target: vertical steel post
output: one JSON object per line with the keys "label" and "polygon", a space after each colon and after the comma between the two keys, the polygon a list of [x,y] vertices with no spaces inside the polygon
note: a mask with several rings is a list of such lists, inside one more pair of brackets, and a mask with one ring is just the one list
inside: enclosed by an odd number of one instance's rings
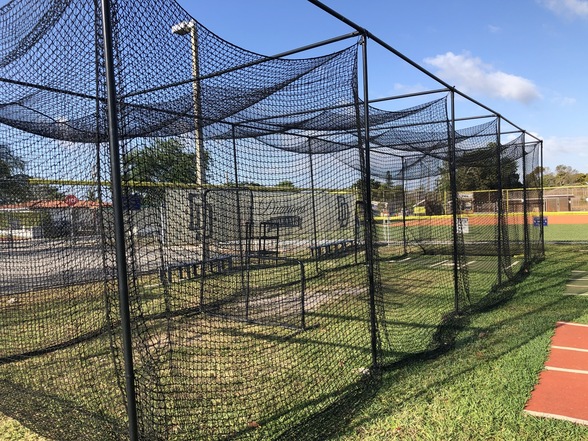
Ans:
{"label": "vertical steel post", "polygon": [[377,328],[376,305],[375,255],[373,243],[373,231],[374,225],[372,208],[371,203],[371,182],[370,149],[369,94],[368,79],[368,70],[367,37],[364,33],[362,37],[362,56],[363,78],[363,104],[364,116],[363,121],[364,135],[365,179],[365,189],[364,193],[365,197],[365,221],[366,258],[368,269],[370,324],[372,361],[372,366],[377,368],[378,362],[378,333]]}
{"label": "vertical steel post", "polygon": [[540,193],[541,212],[540,210],[540,232],[541,250],[541,254],[543,258],[545,254],[544,227],[544,168],[543,145],[543,141],[539,141],[540,147]]}
{"label": "vertical steel post", "polygon": [[172,33],[182,36],[183,35],[190,34],[192,81],[193,108],[194,112],[194,125],[195,147],[196,185],[201,186],[205,181],[205,171],[203,154],[204,150],[203,144],[204,140],[202,128],[201,94],[200,83],[199,48],[197,23],[193,20],[182,22],[172,26]]}
{"label": "vertical steel post", "polygon": [[118,288],[125,376],[126,403],[129,428],[129,440],[138,441],[138,429],[136,399],[134,366],[133,361],[131,321],[126,253],[123,208],[123,194],[119,155],[120,150],[119,139],[117,97],[114,63],[114,54],[111,15],[110,0],[101,0],[102,16],[102,29],[104,49],[107,96],[107,103],[112,190],[112,198],[114,217],[114,229],[116,249],[117,278]]}
{"label": "vertical steel post", "polygon": [[528,216],[528,195],[527,180],[526,143],[525,132],[523,132],[522,137],[522,150],[523,186],[523,212],[524,220],[523,218],[524,238],[524,267],[526,268],[530,263],[531,258],[530,241],[529,227]]}
{"label": "vertical steel post", "polygon": [[235,187],[238,188],[239,186],[238,163],[237,147],[236,140],[236,135],[235,124],[232,124],[231,127],[232,136],[233,158],[233,175],[235,182]]}
{"label": "vertical steel post", "polygon": [[455,92],[452,88],[450,92],[451,102],[451,127],[449,131],[449,145],[448,160],[449,158],[450,195],[452,211],[453,266],[454,292],[454,312],[460,313],[459,292],[460,281],[459,276],[460,263],[459,258],[459,236],[457,224],[458,222],[458,200],[457,177],[457,164],[455,138]]}
{"label": "vertical steel post", "polygon": [[306,328],[306,278],[304,265],[301,261],[297,261],[299,262],[301,281],[301,327],[304,331]]}
{"label": "vertical steel post", "polygon": [[199,47],[197,28],[196,24],[193,20],[190,31],[190,35],[192,59],[192,70],[193,82],[192,84],[193,92],[195,128],[196,166],[196,183],[200,186],[206,182],[204,162],[204,139],[202,127],[201,89],[200,84]]}
{"label": "vertical steel post", "polygon": [[407,229],[406,220],[406,200],[405,177],[405,158],[403,157],[401,158],[402,164],[401,169],[402,191],[402,212],[403,234],[403,254],[406,255],[407,253],[407,234],[406,227]]}
{"label": "vertical steel post", "polygon": [[318,275],[319,270],[318,255],[318,250],[317,248],[318,244],[317,229],[318,231],[317,224],[316,205],[315,194],[314,171],[313,159],[312,155],[312,151],[311,138],[308,139],[309,161],[311,183],[311,201],[312,205],[313,227],[313,241],[314,241],[313,245],[317,251],[315,253],[315,269]]}
{"label": "vertical steel post", "polygon": [[504,214],[503,199],[502,175],[501,150],[501,117],[499,116],[497,120],[497,130],[496,153],[496,157],[497,167],[496,172],[498,180],[497,181],[497,217],[498,215],[497,224],[497,282],[499,286],[502,282],[503,246],[502,242],[503,238],[503,218]]}
{"label": "vertical steel post", "polygon": [[200,216],[197,220],[197,237],[199,233],[202,247],[201,254],[201,285],[200,289],[201,307],[203,307],[204,291],[204,280],[206,268],[205,262],[209,255],[205,239],[206,233],[206,207],[205,194],[203,186],[205,181],[204,152],[204,139],[202,129],[202,119],[200,77],[199,54],[199,47],[197,23],[193,20],[182,22],[172,26],[171,31],[177,35],[190,35],[191,62],[192,78],[192,91],[194,118],[195,163],[196,171],[195,176],[195,180],[200,192],[201,202]]}
{"label": "vertical steel post", "polygon": [[[238,163],[236,137],[235,125],[231,124],[232,137],[234,178],[235,183],[237,223],[239,247],[240,261],[241,290],[245,295],[245,320],[249,319],[250,296],[249,273],[250,245],[250,238],[248,233],[250,230],[249,217],[246,222],[242,222],[242,218],[239,182],[238,169]],[[246,244],[244,253],[243,246],[243,238],[242,227],[245,226],[245,238]],[[250,205],[250,216],[253,209]]]}

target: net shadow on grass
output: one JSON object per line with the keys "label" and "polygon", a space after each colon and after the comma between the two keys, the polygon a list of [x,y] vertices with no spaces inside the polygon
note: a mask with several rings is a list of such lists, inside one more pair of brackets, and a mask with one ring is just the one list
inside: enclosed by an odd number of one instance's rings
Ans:
{"label": "net shadow on grass", "polygon": [[87,441],[103,441],[107,439],[112,439],[114,433],[119,440],[127,439],[127,427],[123,425],[121,419],[110,418],[97,412],[90,411],[87,406],[81,406],[76,399],[68,400],[58,396],[45,393],[5,380],[0,380],[0,394],[3,398],[0,402],[0,412],[24,424],[35,432],[59,441],[78,441],[81,433]]}
{"label": "net shadow on grass", "polygon": [[[552,332],[555,322],[559,320],[573,321],[584,311],[585,299],[562,296],[562,282],[569,273],[571,268],[579,268],[581,264],[556,265],[551,272],[545,268],[535,272],[533,279],[523,275],[518,285],[509,286],[503,296],[495,297],[495,301],[484,302],[477,305],[477,309],[463,319],[461,331],[454,341],[454,350],[439,357],[435,354],[403,360],[383,368],[379,392],[382,402],[386,402],[386,414],[390,417],[396,414],[406,414],[407,402],[412,406],[420,398],[436,396],[445,385],[453,386],[463,378],[467,378],[477,369],[516,351],[539,337]],[[346,429],[346,433],[359,433],[373,420],[382,420],[382,408],[377,405],[372,408],[364,408],[361,419],[356,419]],[[482,317],[480,313],[491,316],[482,321],[483,325],[476,319]],[[520,397],[522,409],[526,395]]]}
{"label": "net shadow on grass", "polygon": [[[275,440],[286,441],[290,440],[309,441],[319,441],[329,439],[344,431],[353,417],[377,395],[381,381],[380,371],[374,370],[356,383],[348,386],[338,399],[324,410],[320,412],[310,416],[277,436]],[[304,407],[312,403],[304,403],[296,410],[303,411]]]}

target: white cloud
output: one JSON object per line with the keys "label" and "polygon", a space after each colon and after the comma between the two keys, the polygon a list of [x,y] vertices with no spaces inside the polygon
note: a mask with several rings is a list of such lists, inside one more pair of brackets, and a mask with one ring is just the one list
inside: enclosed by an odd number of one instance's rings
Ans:
{"label": "white cloud", "polygon": [[552,102],[557,105],[563,107],[567,107],[575,105],[577,101],[575,98],[563,96],[557,94],[552,98]]}
{"label": "white cloud", "polygon": [[541,98],[539,91],[533,82],[525,78],[500,71],[487,64],[483,63],[480,58],[472,56],[468,53],[457,55],[451,52],[445,54],[427,58],[423,61],[428,64],[438,68],[437,75],[447,82],[454,85],[460,90],[466,93],[484,95],[489,97],[525,103]]}
{"label": "white cloud", "polygon": [[558,14],[566,16],[577,17],[583,17],[588,18],[588,0],[539,0],[539,2],[552,11]]}
{"label": "white cloud", "polygon": [[559,164],[568,165],[582,172],[588,172],[588,136],[582,136],[578,137],[549,137],[544,139],[543,150],[544,148],[544,165],[552,170]]}
{"label": "white cloud", "polygon": [[487,29],[492,33],[499,33],[503,30],[499,27],[491,24],[487,26]]}
{"label": "white cloud", "polygon": [[588,157],[588,137],[549,137],[544,140],[544,151],[552,153],[563,153],[570,154],[568,153],[578,154],[579,156]]}

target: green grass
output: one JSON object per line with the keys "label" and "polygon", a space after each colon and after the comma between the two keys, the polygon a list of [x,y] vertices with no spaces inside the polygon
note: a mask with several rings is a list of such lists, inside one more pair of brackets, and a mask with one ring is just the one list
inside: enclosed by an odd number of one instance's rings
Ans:
{"label": "green grass", "polygon": [[[571,242],[578,241],[588,241],[588,225],[584,224],[555,224],[551,223],[544,227],[545,242],[552,242],[567,241]],[[435,226],[435,218],[423,218],[421,226],[407,226],[407,232],[408,238],[416,238],[427,239],[435,236],[447,238],[451,238],[451,226]],[[492,240],[496,235],[496,225],[471,225],[468,233],[464,234],[464,241]],[[379,240],[385,240],[398,241],[402,240],[402,224],[399,222],[394,222],[390,228],[384,228],[382,224],[377,224],[376,227]],[[523,225],[510,225],[508,229],[508,233],[511,238],[521,238],[523,231]],[[531,224],[529,226],[531,237],[538,237],[539,229]]]}
{"label": "green grass", "polygon": [[[546,242],[561,242],[588,241],[588,225],[582,224],[548,224],[543,230]],[[414,238],[420,238],[424,240],[430,237],[434,237],[447,240],[451,239],[451,226],[435,226],[435,218],[423,218],[420,226],[416,226],[409,224],[407,228],[407,235],[409,239]],[[468,233],[464,234],[464,238],[466,242],[470,241],[473,242],[483,240],[493,240],[496,235],[496,225],[471,225]],[[391,227],[385,227],[381,224],[377,224],[376,228],[379,240],[402,241],[402,224],[398,222],[391,224]],[[522,225],[509,225],[508,230],[509,237],[514,238],[521,238],[523,231]],[[530,233],[532,238],[539,236],[539,228],[530,224]]]}
{"label": "green grass", "polygon": [[[142,308],[144,320],[139,321],[141,339],[136,336],[135,367],[139,395],[157,405],[162,393],[166,393],[167,409],[154,407],[151,427],[160,434],[168,430],[175,439],[193,439],[195,433],[236,433],[263,438],[267,433],[279,434],[285,427],[329,406],[345,393],[346,388],[363,379],[362,371],[370,362],[366,291],[358,285],[365,280],[365,265],[354,265],[342,273],[336,269],[306,283],[306,331],[244,322],[243,308],[223,311],[214,307],[215,298],[206,298],[213,306],[204,305],[208,314],[188,313],[162,320],[159,315],[167,305],[175,309],[192,309],[199,304],[200,283],[188,280],[172,283],[167,290],[170,302],[164,302],[164,289],[149,280],[138,279],[141,304],[131,308]],[[108,333],[55,351],[0,366],[0,411],[33,426],[41,433],[49,433],[57,439],[69,439],[77,433],[88,431],[85,440],[103,440],[124,421],[124,411],[113,371]],[[5,316],[10,322],[0,337],[0,345],[7,355],[19,354],[19,348],[29,351],[64,338],[74,339],[76,326],[84,322],[81,312],[86,311],[86,319],[100,326],[100,287],[89,285],[45,290],[20,296]],[[250,282],[255,299],[251,313],[270,323],[276,317],[300,316],[295,303],[284,302],[279,311],[269,296],[273,295],[277,278],[288,287],[277,294],[296,296],[296,267],[268,267],[252,270]],[[207,278],[205,292],[226,296],[242,286],[238,273]],[[5,430],[5,437],[27,432],[13,421],[3,417],[0,422],[14,425],[15,429]],[[263,431],[256,431],[247,426],[251,420],[263,425]],[[216,317],[221,312],[230,316]]]}
{"label": "green grass", "polygon": [[[181,424],[183,411],[200,427],[212,430],[220,421],[219,408],[224,392],[240,385],[241,391],[224,413],[235,427],[244,427],[251,419],[261,424],[261,429],[248,432],[252,438],[261,439],[278,435],[291,422],[297,423],[298,428],[289,439],[390,440],[571,440],[588,439],[588,429],[569,423],[527,416],[521,413],[544,362],[554,324],[558,320],[574,320],[588,322],[587,299],[562,295],[571,269],[588,268],[588,254],[577,252],[581,247],[550,246],[546,260],[533,268],[532,275],[513,288],[507,301],[471,318],[458,336],[454,350],[434,359],[406,362],[385,370],[371,391],[359,397],[347,394],[344,387],[360,380],[358,373],[369,358],[369,336],[366,332],[364,292],[353,294],[347,285],[361,283],[361,270],[351,279],[342,279],[339,271],[308,282],[308,294],[323,303],[309,311],[307,332],[279,329],[199,316],[181,316],[170,322],[171,337],[178,343],[170,364],[158,369],[164,382],[171,382],[170,369],[182,369],[181,374],[190,378],[190,385],[202,382],[199,389],[191,392],[180,384],[167,383],[183,407],[172,409],[174,426]],[[444,313],[452,308],[450,269],[439,266],[434,274],[428,268],[429,260],[421,265],[401,267],[401,263],[383,262],[383,288],[396,294],[387,304],[393,347],[401,354],[393,354],[387,361],[399,361],[401,356],[426,349],[432,333]],[[96,396],[92,388],[117,400],[117,392],[108,378],[91,378],[85,389],[72,392],[68,389],[68,379],[52,374],[53,367],[85,356],[82,363],[109,370],[108,342],[98,340],[71,351],[61,351],[42,361],[28,360],[28,368],[37,374],[23,382],[33,390],[56,391],[73,402],[87,395],[89,400]],[[13,419],[0,415],[0,440],[42,439]],[[492,286],[494,268],[489,260],[470,272],[471,282],[481,293]],[[252,403],[252,393],[265,387],[275,398]],[[362,403],[358,412],[350,415],[348,407],[330,405],[353,398],[353,408]],[[157,354],[159,325],[147,323],[153,334],[153,354]],[[154,366],[138,362],[140,377],[148,379]],[[187,282],[174,287],[180,300],[191,291]],[[121,407],[98,409],[102,414],[116,416]],[[90,415],[74,415],[73,419],[87,418],[88,429],[94,422]],[[153,290],[153,311],[161,310]],[[194,406],[203,406],[201,414],[189,411]],[[439,287],[431,291],[431,273]],[[244,414],[239,411],[241,403],[252,413]],[[62,424],[65,434],[67,420],[46,423]],[[337,359],[333,359],[333,347],[338,348]],[[189,346],[191,339],[198,342],[198,346]],[[292,412],[298,412],[298,417],[290,420]],[[24,422],[32,415],[20,415]],[[206,380],[206,373],[217,382]],[[348,335],[343,343],[340,335]]]}
{"label": "green grass", "polygon": [[555,322],[561,320],[588,323],[587,298],[562,295],[571,270],[577,268],[588,269],[588,254],[578,252],[578,247],[553,247],[548,248],[547,260],[534,267],[531,276],[518,285],[513,297],[506,303],[472,317],[466,327],[459,335],[456,347],[451,351],[435,359],[417,362],[384,372],[381,387],[376,395],[349,423],[337,440],[453,440],[457,441],[494,440],[588,440],[588,427],[567,422],[529,416],[522,412],[545,361]]}
{"label": "green grass", "polygon": [[544,227],[545,242],[566,241],[572,242],[581,241],[588,241],[588,225],[584,224],[557,224]]}

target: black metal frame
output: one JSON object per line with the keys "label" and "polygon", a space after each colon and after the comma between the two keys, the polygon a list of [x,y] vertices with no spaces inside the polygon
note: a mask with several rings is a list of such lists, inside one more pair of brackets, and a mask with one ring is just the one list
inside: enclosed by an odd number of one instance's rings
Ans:
{"label": "black metal frame", "polygon": [[[370,138],[369,103],[374,101],[369,101],[368,68],[368,40],[372,40],[393,54],[445,87],[451,97],[451,126],[448,130],[449,139],[450,169],[451,190],[453,203],[453,247],[455,295],[455,311],[459,313],[461,306],[459,302],[459,278],[460,252],[457,230],[457,189],[455,171],[455,94],[459,95],[519,129],[540,142],[535,136],[526,132],[494,111],[451,86],[390,46],[368,31],[317,0],[308,0],[313,4],[353,28],[356,32],[290,51],[232,68],[228,71],[216,72],[210,77],[263,62],[269,58],[279,58],[327,45],[352,37],[360,36],[362,48],[363,95],[363,121],[357,113],[360,160],[362,162],[364,185],[362,198],[364,203],[365,251],[368,272],[372,367],[378,367],[378,324],[376,314],[376,286],[374,242],[374,224],[371,205],[370,166]],[[122,99],[158,90],[164,88],[201,81],[204,77],[189,80],[148,90],[139,91],[125,96],[118,95],[115,77],[113,32],[111,17],[111,2],[107,0],[100,0],[106,76],[108,123],[108,138],[110,153],[111,175],[115,231],[117,275],[125,376],[126,403],[130,440],[135,441],[139,439],[138,431],[135,383],[132,344],[132,337],[123,206],[124,196],[120,166],[120,153],[117,103]],[[237,161],[235,152],[235,183],[238,187]],[[244,261],[248,262],[250,248],[242,253]],[[204,281],[205,275],[204,259],[202,259],[201,276]],[[305,284],[304,267],[300,261],[301,268],[303,288]],[[202,242],[204,255],[206,251],[206,237],[203,233]],[[304,287],[302,301],[303,306],[302,321],[304,328]],[[313,216],[316,216],[314,204],[314,182],[313,185]],[[207,216],[202,218],[205,232]],[[544,234],[543,225],[541,221],[541,240]],[[202,208],[206,211],[204,193]],[[203,293],[204,285],[201,284],[201,300]],[[541,150],[541,166],[543,166],[543,154]],[[73,93],[60,89],[60,93]],[[359,107],[359,96],[355,105]],[[0,81],[11,82],[8,78]],[[48,91],[48,87],[38,87]],[[540,217],[543,218],[543,206]],[[405,213],[402,220],[405,224]],[[528,235],[528,224],[525,233]]]}
{"label": "black metal frame", "polygon": [[124,219],[123,214],[123,197],[122,178],[120,164],[120,155],[116,80],[114,66],[114,47],[110,4],[110,0],[101,0],[102,16],[102,32],[104,48],[106,79],[108,120],[112,194],[114,217],[118,290],[119,294],[119,304],[121,324],[125,379],[126,403],[129,431],[129,437],[131,441],[138,441],[139,437],[138,430],[137,405],[135,385],[135,374],[133,358],[131,320],[129,296]]}
{"label": "black metal frame", "polygon": [[[365,199],[371,208],[369,145],[369,111],[368,104],[376,101],[369,101],[368,94],[367,43],[370,39],[446,88],[450,95],[451,116],[448,122],[450,184],[452,199],[452,218],[454,286],[454,304],[455,312],[459,314],[461,309],[459,301],[460,283],[459,274],[464,248],[460,247],[457,224],[457,186],[455,168],[456,162],[455,149],[456,135],[455,122],[459,120],[455,116],[455,94],[459,95],[474,104],[488,111],[499,120],[503,120],[523,133],[527,132],[488,107],[452,86],[404,55],[370,32],[317,0],[307,0],[311,3],[357,31],[362,36],[363,56],[363,80],[364,106],[363,137],[359,134],[365,150],[363,156],[365,171]],[[375,297],[374,262],[371,257],[367,257],[368,261],[369,286],[370,292],[370,318],[372,338],[372,365],[377,366],[377,346],[376,342],[377,330],[377,323],[375,319]],[[372,228],[373,220],[369,209],[368,220],[366,224],[366,254],[369,256],[373,250],[372,235]],[[536,136],[529,134],[533,138],[540,141]],[[500,152],[500,138],[497,148]],[[499,264],[499,274],[502,266]],[[500,136],[500,128],[497,135]],[[407,97],[414,95],[403,95]]]}

